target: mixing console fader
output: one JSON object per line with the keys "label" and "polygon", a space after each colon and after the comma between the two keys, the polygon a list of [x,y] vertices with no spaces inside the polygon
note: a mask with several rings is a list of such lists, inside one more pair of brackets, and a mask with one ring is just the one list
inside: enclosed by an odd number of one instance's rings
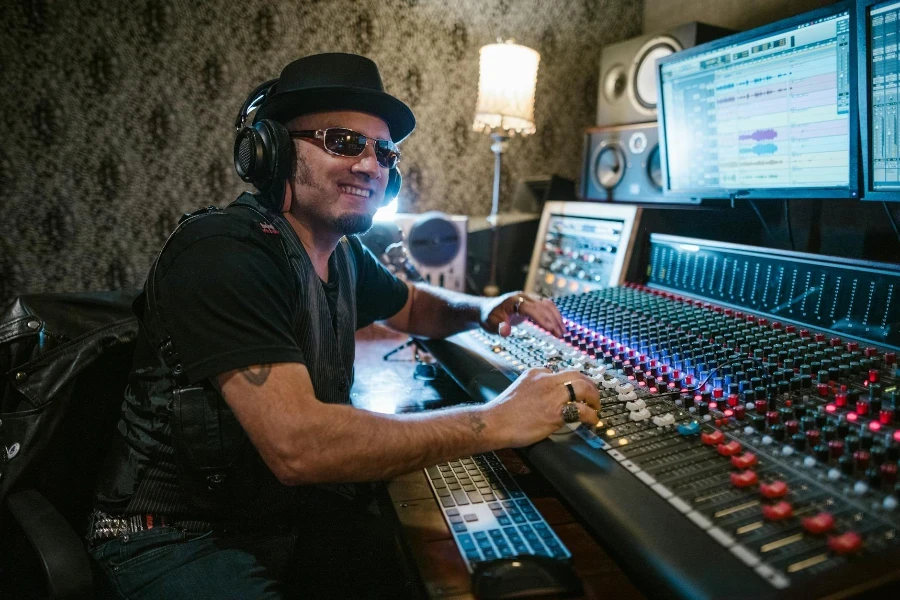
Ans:
{"label": "mixing console fader", "polygon": [[[900,457],[900,398],[896,346],[834,335],[834,328],[875,320],[870,337],[893,342],[900,322],[896,301],[887,292],[900,283],[900,270],[894,266],[805,262],[809,258],[739,255],[739,247],[718,248],[680,241],[696,267],[679,266],[679,282],[760,273],[753,261],[769,264],[787,282],[796,270],[826,287],[837,280],[870,292],[868,314],[854,312],[854,300],[830,289],[768,290],[782,296],[770,305],[785,313],[817,295],[838,304],[851,302],[821,330],[763,312],[748,312],[727,304],[676,293],[669,287],[632,284],[557,299],[567,330],[559,340],[529,322],[516,328],[508,339],[475,331],[429,346],[461,384],[486,400],[503,389],[498,374],[508,382],[531,366],[582,370],[597,383],[602,405],[598,428],[575,427],[527,450],[528,456],[623,561],[640,564],[646,586],[684,597],[734,597],[817,596],[881,586],[900,576],[900,485],[897,474]],[[656,237],[647,272],[657,279],[679,244]],[[713,274],[712,257],[722,266],[720,251],[740,263],[739,273]],[[750,283],[762,288],[766,269]],[[769,286],[783,285],[769,271]],[[720,294],[717,280],[708,286]]]}

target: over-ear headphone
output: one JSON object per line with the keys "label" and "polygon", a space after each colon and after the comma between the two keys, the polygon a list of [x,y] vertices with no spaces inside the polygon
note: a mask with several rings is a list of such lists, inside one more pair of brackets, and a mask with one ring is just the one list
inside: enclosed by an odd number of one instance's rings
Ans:
{"label": "over-ear headphone", "polygon": [[[258,108],[273,91],[278,83],[278,79],[265,82],[254,89],[243,104],[235,120],[236,138],[234,148],[234,164],[237,173],[242,180],[255,186],[262,194],[261,201],[271,210],[281,210],[285,182],[290,175],[292,164],[295,158],[294,146],[286,127],[278,121],[263,119],[251,125],[245,125],[248,113]],[[389,204],[399,193],[403,180],[397,167],[390,169],[383,204]]]}

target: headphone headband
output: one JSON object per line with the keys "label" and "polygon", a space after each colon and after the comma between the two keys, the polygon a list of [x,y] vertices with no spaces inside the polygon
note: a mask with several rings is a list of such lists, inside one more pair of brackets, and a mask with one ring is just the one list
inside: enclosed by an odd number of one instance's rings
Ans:
{"label": "headphone headband", "polygon": [[252,91],[243,104],[235,120],[235,130],[240,131],[244,125],[249,112],[258,108],[260,103],[264,102],[271,93],[278,82],[278,79],[271,79],[259,85]]}

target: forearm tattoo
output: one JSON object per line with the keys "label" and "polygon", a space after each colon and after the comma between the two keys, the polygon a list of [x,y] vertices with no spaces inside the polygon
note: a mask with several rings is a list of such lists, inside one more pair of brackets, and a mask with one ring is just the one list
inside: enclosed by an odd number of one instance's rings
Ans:
{"label": "forearm tattoo", "polygon": [[247,381],[253,385],[259,387],[265,383],[271,371],[271,365],[265,364],[267,365],[261,365],[257,367],[251,367],[243,370],[242,374]]}
{"label": "forearm tattoo", "polygon": [[470,420],[470,425],[474,433],[479,436],[486,426],[478,414],[472,414],[469,416]]}

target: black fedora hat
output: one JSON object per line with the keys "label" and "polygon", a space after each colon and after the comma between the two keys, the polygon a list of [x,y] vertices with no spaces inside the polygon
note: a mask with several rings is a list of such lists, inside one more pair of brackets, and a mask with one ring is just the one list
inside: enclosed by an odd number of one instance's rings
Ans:
{"label": "black fedora hat", "polygon": [[372,114],[384,120],[388,124],[393,142],[398,142],[407,137],[415,127],[415,118],[411,110],[405,103],[386,93],[376,64],[366,57],[343,53],[325,53],[300,58],[287,65],[254,116],[254,122],[264,119],[285,122],[299,115],[328,110],[356,110]]}

